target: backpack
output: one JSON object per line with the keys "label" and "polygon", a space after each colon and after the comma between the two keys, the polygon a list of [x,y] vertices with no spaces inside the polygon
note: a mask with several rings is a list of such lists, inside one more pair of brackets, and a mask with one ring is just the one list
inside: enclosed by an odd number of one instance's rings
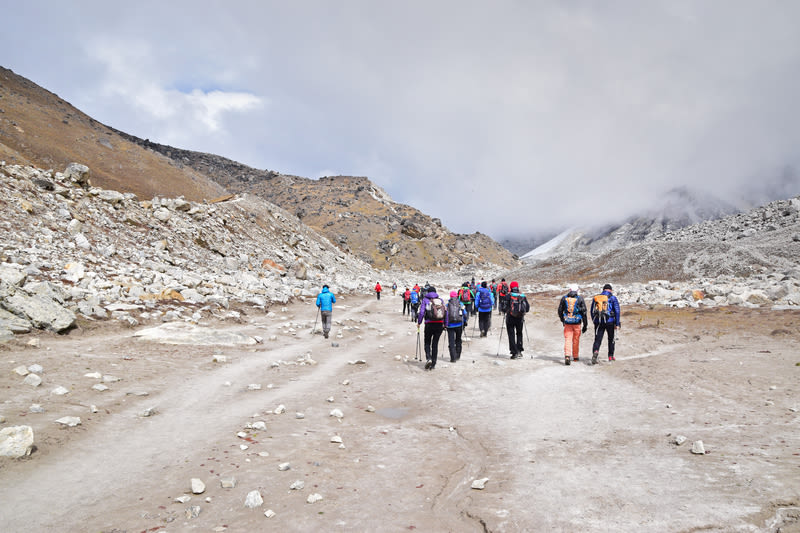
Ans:
{"label": "backpack", "polygon": [[419,301],[419,297],[417,292],[415,291],[411,291],[410,296],[410,302],[413,304],[417,304]]}
{"label": "backpack", "polygon": [[566,304],[563,316],[565,324],[578,324],[582,322],[582,316],[578,311],[578,307],[577,305],[578,301],[578,297],[569,297],[565,296],[564,300]]}
{"label": "backpack", "polygon": [[461,304],[458,299],[452,298],[448,303],[448,319],[449,323],[453,324],[457,324],[463,322],[463,317],[461,313]]}
{"label": "backpack", "polygon": [[443,321],[445,317],[445,307],[443,301],[439,298],[434,298],[429,300],[426,306],[424,315],[426,320],[431,321]]}
{"label": "backpack", "polygon": [[525,308],[525,299],[524,295],[520,294],[511,294],[509,298],[509,312],[511,316],[515,317],[519,317],[524,315],[528,311]]}
{"label": "backpack", "polygon": [[465,287],[462,287],[462,288],[459,295],[460,299],[463,303],[470,303],[471,301],[471,293],[469,289]]}
{"label": "backpack", "polygon": [[604,294],[599,294],[593,297],[593,306],[595,313],[595,317],[602,323],[608,322],[611,318],[611,314],[609,306],[609,300],[608,295]]}
{"label": "backpack", "polygon": [[502,282],[499,287],[499,294],[502,296],[506,296],[509,292],[509,287],[506,282]]}

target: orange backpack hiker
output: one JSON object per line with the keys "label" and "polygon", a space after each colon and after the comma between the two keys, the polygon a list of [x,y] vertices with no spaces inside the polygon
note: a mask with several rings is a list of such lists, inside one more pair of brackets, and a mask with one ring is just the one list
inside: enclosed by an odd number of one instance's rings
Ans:
{"label": "orange backpack hiker", "polygon": [[576,297],[566,297],[565,295],[564,299],[566,304],[565,309],[563,316],[565,324],[578,324],[582,322],[582,317],[578,310],[577,306],[578,298]]}
{"label": "orange backpack hiker", "polygon": [[594,316],[602,323],[608,322],[610,318],[609,304],[609,300],[608,295],[604,294],[599,294],[593,297],[593,304]]}

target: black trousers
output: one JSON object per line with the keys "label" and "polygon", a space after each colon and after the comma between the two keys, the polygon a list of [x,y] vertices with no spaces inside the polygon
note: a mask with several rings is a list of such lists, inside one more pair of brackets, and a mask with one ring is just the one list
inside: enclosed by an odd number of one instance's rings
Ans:
{"label": "black trousers", "polygon": [[615,350],[615,322],[609,323],[602,323],[595,325],[595,336],[593,346],[593,353],[599,351],[605,333],[608,337],[608,357],[613,357]]}
{"label": "black trousers", "polygon": [[404,299],[403,302],[403,308],[402,312],[404,316],[409,308],[409,301],[408,301]]}
{"label": "black trousers", "polygon": [[509,348],[511,355],[521,354],[524,350],[523,343],[523,336],[522,338],[524,323],[524,316],[514,317],[507,313],[505,319],[509,342]]}
{"label": "black trousers", "polygon": [[447,328],[448,339],[449,343],[449,352],[451,361],[456,361],[460,359],[462,348],[462,337],[463,329],[462,325],[457,327]]}
{"label": "black trousers", "polygon": [[491,319],[492,311],[491,309],[488,311],[479,311],[479,323],[478,323],[480,331],[484,334],[488,333],[488,332],[491,327]]}
{"label": "black trousers", "polygon": [[426,356],[426,360],[431,361],[433,368],[436,364],[438,355],[438,343],[444,328],[443,323],[439,322],[440,323],[426,323],[424,330],[424,347]]}

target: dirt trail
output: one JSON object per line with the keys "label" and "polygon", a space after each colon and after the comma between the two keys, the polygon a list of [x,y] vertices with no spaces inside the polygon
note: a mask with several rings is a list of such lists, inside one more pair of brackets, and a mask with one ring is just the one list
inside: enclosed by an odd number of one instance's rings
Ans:
{"label": "dirt trail", "polygon": [[[765,312],[771,326],[760,333],[740,326],[753,323],[753,310],[737,310],[715,313],[630,309],[615,363],[589,366],[590,334],[582,341],[583,362],[564,367],[560,331],[549,300],[534,301],[534,312],[528,317],[526,359],[509,361],[505,333],[497,356],[501,320],[495,315],[491,336],[471,339],[456,365],[443,353],[435,370],[427,373],[414,358],[416,327],[399,314],[398,298],[340,298],[331,340],[312,334],[314,306],[299,303],[274,318],[251,314],[240,324],[208,324],[216,328],[279,339],[255,346],[165,346],[132,338],[130,330],[76,333],[65,337],[41,336],[42,348],[32,349],[19,342],[2,351],[5,425],[32,424],[38,449],[29,459],[0,461],[0,517],[4,531],[188,531],[192,530],[373,531],[643,531],[797,531],[796,508],[800,503],[800,436],[797,353],[794,314]],[[34,363],[43,365],[45,383],[34,391],[10,370]],[[83,374],[94,370],[122,377],[105,393],[94,392]],[[207,491],[180,505],[173,499],[190,492],[190,478],[203,479]],[[250,490],[260,490],[265,502],[261,509],[247,510],[242,503]],[[82,426],[61,429],[52,421],[67,414],[81,416]],[[690,454],[691,440],[703,440],[710,453],[701,457]],[[72,390],[65,398],[48,394],[59,383]],[[489,477],[484,491],[470,489],[473,479]],[[259,419],[267,423],[266,432],[244,428]],[[30,403],[42,403],[46,414],[27,413]],[[220,479],[236,477],[236,488],[222,489]],[[316,364],[291,364],[309,352]],[[200,506],[200,516],[187,519],[186,508]],[[211,363],[213,353],[225,354],[229,363]],[[690,439],[682,447],[672,444],[678,433]],[[324,496],[320,503],[305,503],[312,492]],[[147,407],[157,407],[154,417],[137,416]],[[336,407],[346,414],[341,421],[328,415]],[[305,481],[303,490],[288,489],[295,480]],[[278,514],[269,520],[262,514],[268,507]],[[280,403],[286,406],[285,414],[271,414]],[[246,390],[250,383],[262,384],[262,390]],[[276,467],[286,461],[292,465],[286,472]],[[91,415],[89,405],[96,404],[101,412]],[[330,440],[341,436],[344,448]]]}

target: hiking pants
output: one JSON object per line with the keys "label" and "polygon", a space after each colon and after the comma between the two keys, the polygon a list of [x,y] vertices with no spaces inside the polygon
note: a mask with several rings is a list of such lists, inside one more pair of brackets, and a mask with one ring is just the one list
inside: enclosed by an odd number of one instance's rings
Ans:
{"label": "hiking pants", "polygon": [[473,304],[471,303],[465,303],[464,305],[468,316],[474,315],[473,314]]}
{"label": "hiking pants", "polygon": [[426,356],[426,360],[431,361],[432,365],[432,369],[436,365],[438,354],[438,343],[444,328],[443,323],[440,322],[436,323],[426,323],[424,330],[424,347]]}
{"label": "hiking pants", "polygon": [[330,331],[332,322],[332,311],[321,311],[322,327],[324,333],[328,333]]}
{"label": "hiking pants", "polygon": [[462,338],[463,326],[456,326],[458,327],[447,328],[448,339],[449,343],[449,353],[451,362],[459,360],[461,355],[462,347]]}
{"label": "hiking pants", "polygon": [[615,334],[615,325],[614,321],[609,323],[601,323],[595,325],[595,336],[593,346],[593,353],[599,351],[603,338],[604,333],[607,333],[608,337],[608,357],[613,357],[615,350],[615,342],[614,338]]}
{"label": "hiking pants", "polygon": [[480,310],[479,315],[479,328],[482,334],[486,335],[491,327],[491,319],[492,311],[490,310],[485,312]]}
{"label": "hiking pants", "polygon": [[578,360],[579,356],[579,344],[581,333],[582,324],[578,323],[579,324],[564,324],[564,336],[565,340],[564,349],[564,353],[565,357],[573,356],[573,359]]}
{"label": "hiking pants", "polygon": [[380,300],[381,293],[380,291],[376,291],[377,299],[378,300]]}
{"label": "hiking pants", "polygon": [[411,303],[409,304],[410,308],[411,321],[413,322],[417,322],[418,320],[419,303],[413,304],[415,303]]}
{"label": "hiking pants", "polygon": [[409,310],[410,310],[409,303],[410,302],[404,299],[403,302],[403,307],[402,314],[405,315],[408,309]]}
{"label": "hiking pants", "polygon": [[507,313],[505,319],[509,342],[509,349],[512,355],[522,354],[523,348],[523,340],[522,333],[523,335],[524,317],[522,316],[518,317],[514,317]]}

